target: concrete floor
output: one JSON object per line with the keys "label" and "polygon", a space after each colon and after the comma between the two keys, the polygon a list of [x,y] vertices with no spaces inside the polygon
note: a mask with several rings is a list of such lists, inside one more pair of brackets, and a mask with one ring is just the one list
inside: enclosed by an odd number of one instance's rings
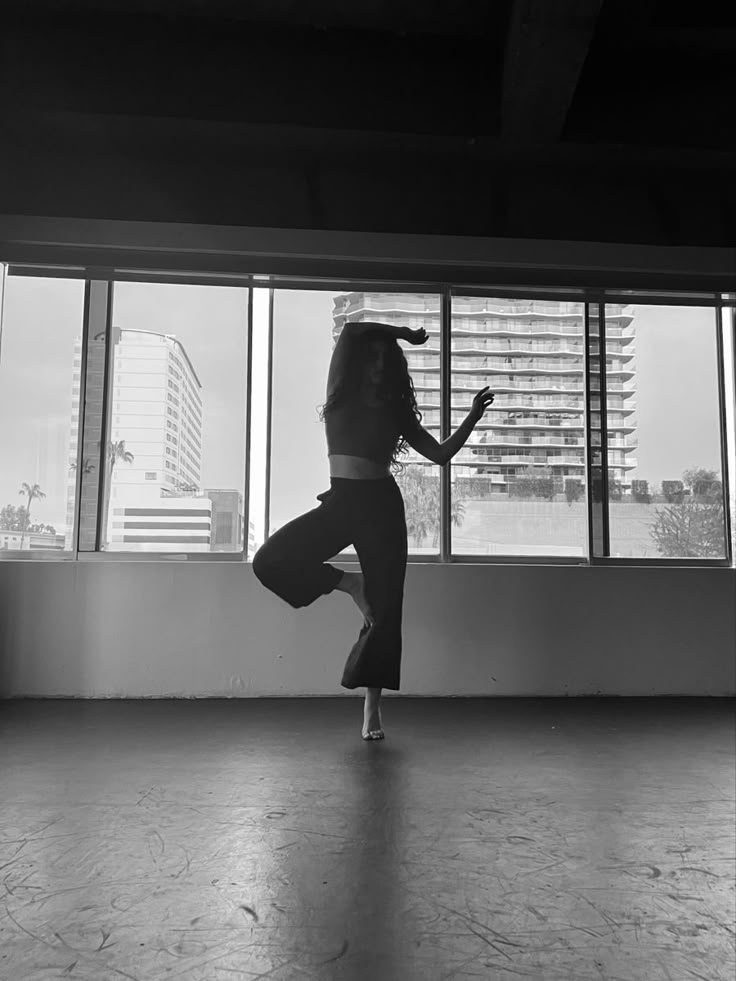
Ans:
{"label": "concrete floor", "polygon": [[0,978],[14,981],[59,978],[94,981],[267,978],[271,981],[423,981],[532,978],[547,981],[734,981],[736,739],[733,699],[409,699],[393,696],[383,699],[384,742],[361,741],[361,698],[150,701],[0,701]]}

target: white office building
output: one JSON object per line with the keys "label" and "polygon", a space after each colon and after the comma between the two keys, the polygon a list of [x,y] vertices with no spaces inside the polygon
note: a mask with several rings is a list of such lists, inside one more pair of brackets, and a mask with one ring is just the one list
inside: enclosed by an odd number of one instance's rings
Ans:
{"label": "white office building", "polygon": [[[174,335],[136,329],[114,329],[114,356],[108,466],[110,485],[106,551],[193,552],[210,550],[212,514],[212,501],[201,494],[202,401],[200,394],[201,384],[184,348]],[[72,436],[69,459],[76,460],[79,399],[79,371],[74,379]],[[70,499],[73,503],[74,471],[70,475]],[[81,361],[79,344],[75,352],[75,366]]]}

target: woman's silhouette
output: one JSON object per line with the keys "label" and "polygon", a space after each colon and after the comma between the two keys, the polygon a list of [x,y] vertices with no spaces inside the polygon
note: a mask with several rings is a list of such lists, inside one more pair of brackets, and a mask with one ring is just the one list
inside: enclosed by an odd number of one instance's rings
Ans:
{"label": "woman's silhouette", "polygon": [[[328,375],[326,401],[320,417],[325,423],[330,471],[330,489],[316,496],[320,505],[279,528],[253,556],[253,571],[262,584],[297,609],[336,589],[348,593],[364,615],[363,627],[346,660],[341,685],[348,689],[366,686],[362,738],[384,739],[380,711],[381,688],[399,690],[402,643],[401,628],[404,582],[407,559],[407,534],[403,498],[390,469],[407,442],[422,456],[443,467],[462,447],[494,396],[487,387],[475,394],[469,414],[454,434],[440,444],[421,424],[415,391],[399,339],[418,346],[429,339],[426,330],[366,321],[345,323],[332,355]],[[326,561],[353,543],[361,566],[360,573],[344,572]]]}

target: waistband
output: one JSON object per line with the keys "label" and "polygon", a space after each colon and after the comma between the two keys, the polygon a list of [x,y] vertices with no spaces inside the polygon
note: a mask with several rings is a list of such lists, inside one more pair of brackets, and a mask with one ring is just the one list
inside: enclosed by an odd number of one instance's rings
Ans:
{"label": "waistband", "polygon": [[394,476],[390,475],[378,478],[347,478],[330,476],[330,483],[331,487],[343,487],[348,488],[353,485],[377,487],[397,484],[396,483]]}

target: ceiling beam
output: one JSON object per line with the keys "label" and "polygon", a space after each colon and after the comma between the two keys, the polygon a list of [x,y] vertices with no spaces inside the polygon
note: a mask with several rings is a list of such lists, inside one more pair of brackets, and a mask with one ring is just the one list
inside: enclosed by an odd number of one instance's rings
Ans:
{"label": "ceiling beam", "polygon": [[184,161],[217,159],[262,165],[283,164],[292,159],[300,165],[360,171],[406,166],[430,169],[441,164],[511,170],[516,174],[547,173],[550,177],[567,172],[631,175],[655,171],[659,174],[729,176],[736,172],[736,151],[687,147],[602,143],[571,143],[545,144],[535,141],[521,147],[498,140],[457,136],[317,127],[242,123],[162,117],[69,112],[19,111],[8,105],[0,109],[0,144],[6,148],[0,161],[9,162],[25,151],[42,161],[46,154],[100,154],[134,155],[141,159],[178,158]]}
{"label": "ceiling beam", "polygon": [[602,0],[513,0],[509,22],[504,59],[502,104],[502,141],[512,143],[548,143],[559,140],[595,30]]}

